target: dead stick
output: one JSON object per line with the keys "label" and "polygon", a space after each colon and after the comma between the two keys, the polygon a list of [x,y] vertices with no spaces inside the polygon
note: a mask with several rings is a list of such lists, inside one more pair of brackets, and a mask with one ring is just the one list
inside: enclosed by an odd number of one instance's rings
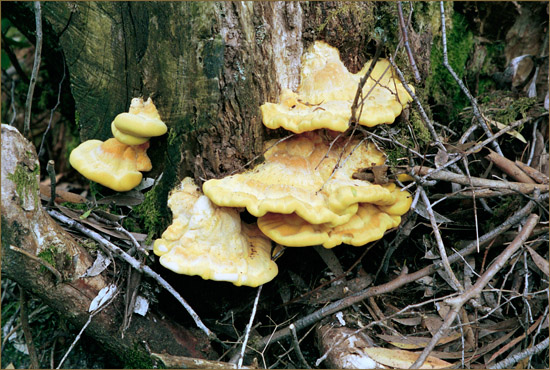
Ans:
{"label": "dead stick", "polygon": [[470,289],[459,296],[451,298],[446,301],[452,308],[446,316],[444,322],[417,359],[411,366],[412,369],[419,368],[422,366],[426,359],[443,335],[444,332],[450,327],[457,316],[459,311],[466,302],[480,294],[482,290],[507,262],[511,257],[523,244],[529,237],[539,220],[539,216],[535,214],[531,214],[528,218],[525,225],[516,237],[502,253],[497,257],[493,263]]}
{"label": "dead stick", "polygon": [[489,149],[488,149],[490,153],[485,157],[488,159],[504,172],[516,180],[523,183],[535,183],[535,181],[533,180],[522,170],[512,161],[508,159]]}
{"label": "dead stick", "polygon": [[450,265],[442,238],[437,225],[430,201],[429,201],[428,197],[423,188],[420,188],[420,193],[423,201],[424,201],[430,220],[431,224],[437,243],[439,251],[445,271],[449,276],[451,280],[454,285],[452,288],[459,292],[463,292],[463,287],[456,277]]}
{"label": "dead stick", "polygon": [[33,337],[29,326],[27,310],[27,298],[25,290],[19,285],[20,293],[20,302],[21,308],[20,312],[21,326],[22,327],[30,359],[30,368],[38,369],[40,365],[36,351],[36,348],[33,341]]}
{"label": "dead stick", "polygon": [[421,80],[420,75],[409,44],[407,29],[405,25],[401,1],[397,1],[398,13],[399,23],[404,43],[405,48],[409,59],[410,65],[414,75],[415,82],[420,84]]}
{"label": "dead stick", "polygon": [[532,193],[536,188],[542,192],[549,192],[549,186],[541,184],[529,184],[517,182],[511,182],[473,177],[468,178],[467,176],[457,174],[449,171],[439,170],[433,168],[417,166],[413,166],[412,171],[417,175],[429,177],[433,179],[438,180],[453,182],[464,185],[470,185],[470,179],[472,186],[476,186],[497,189],[505,189],[512,190],[527,194]]}
{"label": "dead stick", "polygon": [[549,182],[549,177],[545,174],[527,165],[520,161],[515,160],[515,164],[528,175],[537,182],[543,184],[548,184]]}
{"label": "dead stick", "polygon": [[[463,92],[468,98],[472,105],[474,115],[488,138],[492,138],[493,135],[484,119],[481,116],[478,106],[477,100],[471,94],[463,82],[458,76],[455,72],[451,65],[449,64],[447,50],[446,27],[444,6],[444,2],[440,0],[441,26],[442,30],[443,58],[443,64],[447,69],[455,80]],[[502,155],[502,152],[498,143],[495,139],[491,143],[496,152]]]}

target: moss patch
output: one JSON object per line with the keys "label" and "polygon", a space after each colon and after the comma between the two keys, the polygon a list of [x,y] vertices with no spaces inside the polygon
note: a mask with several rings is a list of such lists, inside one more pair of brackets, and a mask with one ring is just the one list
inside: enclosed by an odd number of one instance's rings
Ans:
{"label": "moss patch", "polygon": [[38,179],[40,168],[37,164],[34,169],[35,170],[30,171],[28,167],[21,165],[17,165],[14,173],[7,175],[7,178],[13,182],[16,186],[16,191],[20,199],[20,204],[23,206],[26,198],[30,195],[34,200],[34,206],[38,207],[39,203],[37,194],[39,190]]}
{"label": "moss patch", "polygon": [[[463,108],[471,104],[443,63],[443,50],[441,36],[435,37],[430,59],[431,69],[430,74],[426,81],[426,86],[429,95],[436,103],[440,115],[445,115],[445,122],[455,121]],[[472,32],[468,28],[468,24],[464,17],[458,13],[454,13],[452,17],[453,28],[447,27],[447,52],[449,64],[460,79],[466,77],[466,68],[468,60],[474,46],[474,37]]]}

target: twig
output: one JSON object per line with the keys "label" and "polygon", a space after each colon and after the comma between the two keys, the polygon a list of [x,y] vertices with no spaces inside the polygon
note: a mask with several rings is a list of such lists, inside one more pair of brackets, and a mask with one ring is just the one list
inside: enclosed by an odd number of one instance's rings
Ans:
{"label": "twig", "polygon": [[99,234],[85,227],[81,224],[73,220],[54,210],[48,210],[48,213],[54,218],[77,230],[96,241],[101,245],[121,258],[135,269],[147,275],[155,280],[164,288],[178,300],[191,316],[197,325],[210,339],[218,341],[216,335],[206,327],[198,315],[179,293],[162,277],[148,266],[141,263],[114,244],[109,241]]}
{"label": "twig", "polygon": [[34,59],[33,68],[30,80],[28,92],[26,101],[25,106],[24,123],[24,127],[23,136],[28,137],[30,130],[30,123],[32,103],[35,85],[38,77],[38,73],[40,68],[41,59],[42,39],[42,28],[41,5],[40,1],[35,1],[34,4],[35,13],[36,33],[35,52]]}
{"label": "twig", "polygon": [[536,188],[542,192],[549,192],[549,185],[539,184],[529,184],[517,182],[511,182],[473,177],[468,178],[468,177],[448,171],[444,171],[426,167],[414,166],[411,171],[415,174],[432,178],[432,179],[453,182],[463,185],[467,185],[497,189],[507,189],[527,194],[532,193]]}
{"label": "twig", "polygon": [[305,359],[299,345],[299,341],[297,336],[296,329],[294,324],[289,324],[289,328],[292,334],[292,336],[293,342],[292,340],[294,350],[296,353],[302,366],[302,368],[308,369],[312,368],[310,366]]}
{"label": "twig", "polygon": [[532,142],[529,154],[529,159],[528,157],[527,165],[530,166],[533,160],[535,152],[535,150],[536,144],[535,146],[537,136],[538,124],[540,120],[539,118],[538,120],[536,120],[533,126],[532,135]]}
{"label": "twig", "polygon": [[507,174],[512,178],[519,182],[526,183],[536,183],[512,161],[508,159],[489,149],[489,153],[486,157],[500,169]]}
{"label": "twig", "polygon": [[403,86],[416,104],[422,120],[428,129],[433,139],[438,147],[445,151],[447,151],[445,147],[442,143],[439,136],[435,130],[422,105],[418,98],[410,88],[407,83],[401,71],[394,61],[390,55],[389,60],[397,75]]}
{"label": "twig", "polygon": [[40,258],[22,249],[12,245],[10,245],[10,249],[22,254],[31,259],[39,263],[43,266],[55,276],[57,284],[58,283],[62,281],[62,276],[60,272],[55,269],[52,265]]}
{"label": "twig", "polygon": [[[436,262],[413,273],[401,275],[397,278],[387,283],[365,289],[330,304],[294,322],[297,330],[300,330],[312,324],[329,315],[339,311],[363,300],[370,297],[390,292],[413,281],[432,274],[442,267],[441,262]],[[479,238],[479,245],[483,245],[496,237],[526,217],[536,205],[536,201],[529,201],[526,205],[515,213],[501,224]],[[258,346],[266,346],[273,342],[277,342],[291,335],[290,329],[287,326],[263,338],[259,341]],[[472,253],[477,250],[477,241],[473,241],[457,253],[456,252],[448,258],[450,264],[458,261],[463,257]]]}
{"label": "twig", "polygon": [[52,160],[49,160],[46,167],[47,172],[49,176],[50,182],[50,198],[48,202],[48,206],[53,206],[55,201],[56,195],[56,176],[54,164],[56,163]]}
{"label": "twig", "polygon": [[548,184],[550,179],[547,175],[517,160],[516,159],[515,163],[517,166],[529,176],[537,182],[543,184]]}
{"label": "twig", "polygon": [[[441,20],[442,32],[443,54],[443,64],[449,71],[461,89],[471,102],[473,108],[473,112],[478,122],[483,129],[488,138],[492,138],[493,135],[488,126],[481,116],[478,106],[477,101],[471,94],[460,78],[459,78],[448,61],[445,18],[444,3],[442,0],[440,3]],[[497,141],[491,141],[491,144],[495,150],[498,154],[503,155],[503,154]]]}
{"label": "twig", "polygon": [[107,302],[102,305],[97,309],[90,313],[88,319],[81,329],[80,331],[73,341],[58,365],[55,369],[60,369],[62,365],[70,353],[81,337],[83,333],[88,326],[91,322],[92,318],[98,313],[102,311],[105,308],[111,303],[115,300],[113,299],[118,295],[117,291]]}
{"label": "twig", "polygon": [[17,113],[15,105],[15,82],[12,78],[11,82],[12,82],[10,90],[11,99],[11,103],[10,103],[12,111],[13,111],[12,116],[9,123],[10,126],[14,126],[13,125],[17,116]]}
{"label": "twig", "polygon": [[39,362],[33,340],[33,337],[29,325],[28,320],[27,307],[27,298],[25,290],[20,286],[20,306],[21,308],[20,313],[21,327],[22,327],[30,359],[30,368],[38,369],[40,365]]}
{"label": "twig", "polygon": [[398,12],[399,24],[404,43],[405,49],[406,49],[410,64],[414,77],[416,83],[420,83],[421,81],[420,75],[409,44],[407,29],[405,25],[401,1],[397,1]]}
{"label": "twig", "polygon": [[50,130],[53,118],[53,114],[60,104],[61,100],[62,85],[65,79],[66,74],[65,67],[65,59],[64,57],[62,58],[63,64],[63,75],[61,81],[59,82],[58,91],[57,101],[55,105],[51,110],[50,112],[50,116],[47,127],[43,135],[39,150],[38,151],[38,156],[40,157],[43,153],[43,147],[47,134]]}
{"label": "twig", "polygon": [[489,369],[499,369],[510,368],[517,363],[523,359],[539,353],[545,350],[548,350],[549,343],[549,339],[548,337],[535,346],[526,349],[520,352],[511,355],[505,359],[491,366],[488,366]]}
{"label": "twig", "polygon": [[461,284],[456,277],[450,265],[442,238],[437,225],[434,214],[431,207],[431,204],[423,188],[421,188],[420,191],[421,196],[426,206],[426,207],[437,244],[443,265],[446,272],[449,276],[454,285],[452,288],[460,292],[464,290]]}
{"label": "twig", "polygon": [[445,332],[451,325],[457,316],[459,311],[464,304],[471,299],[480,294],[483,289],[500,269],[505,265],[508,260],[522,245],[529,237],[539,220],[539,216],[535,214],[531,214],[528,218],[524,227],[516,237],[502,253],[496,258],[494,262],[468,291],[466,291],[459,296],[447,300],[447,302],[452,308],[446,316],[444,322],[424,349],[416,361],[412,364],[410,368],[420,368],[423,364],[428,356]]}
{"label": "twig", "polygon": [[[241,351],[238,358],[237,364],[237,368],[242,368],[246,348],[250,333],[255,316],[259,300],[263,285],[260,285],[257,291],[257,293],[253,304],[253,308],[251,313],[250,318],[245,331],[245,335],[242,346]],[[229,361],[233,363],[233,361]]]}

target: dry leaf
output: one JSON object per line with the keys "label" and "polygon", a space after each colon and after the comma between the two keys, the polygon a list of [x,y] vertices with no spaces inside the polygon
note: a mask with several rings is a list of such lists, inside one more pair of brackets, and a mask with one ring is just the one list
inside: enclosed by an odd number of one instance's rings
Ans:
{"label": "dry leaf", "polygon": [[[431,339],[432,338],[426,337],[404,337],[392,335],[378,335],[378,337],[399,348],[404,349],[419,349],[423,348],[427,346]],[[438,342],[437,345],[440,345],[448,343],[458,339],[462,336],[460,332],[457,332],[450,335],[443,336]]]}
{"label": "dry leaf", "polygon": [[422,317],[420,316],[414,316],[416,317],[400,318],[393,318],[392,320],[400,324],[407,326],[416,326],[422,323]]}
{"label": "dry leaf", "polygon": [[[365,348],[364,350],[367,355],[377,362],[383,365],[401,369],[409,368],[416,360],[419,356],[419,354],[403,350],[376,348]],[[432,356],[428,356],[426,360],[420,369],[437,369],[449,367],[453,365],[450,363]]]}
{"label": "dry leaf", "polygon": [[550,273],[549,271],[550,267],[549,262],[534,250],[528,246],[526,246],[527,249],[531,255],[532,258],[537,267],[548,277]]}

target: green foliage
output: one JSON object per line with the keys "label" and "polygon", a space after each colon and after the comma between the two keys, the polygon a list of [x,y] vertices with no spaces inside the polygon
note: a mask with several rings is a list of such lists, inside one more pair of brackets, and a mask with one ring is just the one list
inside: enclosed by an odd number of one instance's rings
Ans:
{"label": "green foliage", "polygon": [[[431,64],[431,69],[430,74],[426,81],[427,94],[434,100],[438,107],[441,115],[445,114],[445,121],[449,122],[457,119],[460,112],[470,103],[448,70],[443,64],[443,50],[441,36],[434,37],[434,47],[432,48],[430,60]],[[447,27],[447,52],[449,63],[459,78],[464,79],[467,75],[466,66],[474,45],[474,37],[472,33],[468,28],[468,24],[464,17],[458,13],[454,13],[452,17],[452,28]]]}

